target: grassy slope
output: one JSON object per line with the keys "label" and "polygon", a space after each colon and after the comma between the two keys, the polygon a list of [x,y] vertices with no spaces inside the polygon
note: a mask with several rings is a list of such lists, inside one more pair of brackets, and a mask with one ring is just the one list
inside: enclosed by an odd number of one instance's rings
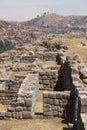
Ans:
{"label": "grassy slope", "polygon": [[69,47],[68,52],[67,50],[67,55],[69,55],[73,56],[77,54],[79,54],[83,60],[86,64],[87,66],[87,46],[82,46],[81,43],[82,41],[87,42],[87,39],[83,38],[65,38],[57,37],[53,39],[52,42],[57,42],[55,41],[65,44],[63,45],[68,45]]}
{"label": "grassy slope", "polygon": [[[72,37],[70,33],[69,35],[65,34],[64,36],[57,35],[53,37],[50,33],[47,37],[45,35],[45,39],[49,41],[49,43],[55,43],[55,42],[64,44],[65,45],[69,46],[69,48],[66,53],[68,55],[75,56],[73,55],[79,54],[83,60],[86,64],[87,66],[87,46],[83,46],[82,47],[81,42],[87,42],[87,38],[85,36],[81,36],[81,34],[79,37],[73,36]],[[44,38],[40,38],[42,39],[38,39],[36,42],[36,44],[40,44],[43,39],[44,41]],[[73,34],[76,35],[78,34]]]}

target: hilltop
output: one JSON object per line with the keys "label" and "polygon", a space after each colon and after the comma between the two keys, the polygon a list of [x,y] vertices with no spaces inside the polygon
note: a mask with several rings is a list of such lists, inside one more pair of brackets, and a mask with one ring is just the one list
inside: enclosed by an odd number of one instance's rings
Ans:
{"label": "hilltop", "polygon": [[65,32],[73,30],[76,31],[76,30],[85,32],[86,30],[87,32],[87,16],[73,16],[75,15],[67,16],[59,15],[55,13],[50,14],[48,13],[44,13],[43,15],[39,16],[38,16],[35,18],[29,21],[23,22],[23,25],[30,26],[38,27],[48,31],[53,32],[58,31],[63,32],[63,31]]}

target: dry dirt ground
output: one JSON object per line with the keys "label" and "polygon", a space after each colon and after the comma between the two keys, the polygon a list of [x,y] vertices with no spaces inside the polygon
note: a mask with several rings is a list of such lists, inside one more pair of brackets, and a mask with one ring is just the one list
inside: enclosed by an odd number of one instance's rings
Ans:
{"label": "dry dirt ground", "polygon": [[56,118],[52,118],[54,119],[35,119],[21,120],[0,120],[0,130],[71,130],[71,129],[67,127],[68,126],[64,123],[60,123],[62,122],[62,119]]}
{"label": "dry dirt ground", "polygon": [[[0,130],[71,130],[68,126],[63,120],[64,119],[58,118],[54,118],[50,119],[35,119],[19,120],[0,120]],[[42,104],[43,97],[42,95],[43,91],[41,90],[39,90],[38,95],[36,101],[34,112],[36,113],[41,112],[42,114],[43,110],[43,102]],[[0,103],[0,111],[5,110],[6,110],[7,106],[5,105],[1,105]]]}

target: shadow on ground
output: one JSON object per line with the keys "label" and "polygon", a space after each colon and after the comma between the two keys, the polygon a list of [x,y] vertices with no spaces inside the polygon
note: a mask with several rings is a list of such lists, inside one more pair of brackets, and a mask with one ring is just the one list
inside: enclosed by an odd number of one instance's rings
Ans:
{"label": "shadow on ground", "polygon": [[[74,130],[70,127],[66,128],[68,127],[63,127],[63,130]],[[67,125],[67,123],[63,118],[62,123],[66,123]]]}
{"label": "shadow on ground", "polygon": [[65,128],[64,126],[63,130],[74,130],[71,128]]}

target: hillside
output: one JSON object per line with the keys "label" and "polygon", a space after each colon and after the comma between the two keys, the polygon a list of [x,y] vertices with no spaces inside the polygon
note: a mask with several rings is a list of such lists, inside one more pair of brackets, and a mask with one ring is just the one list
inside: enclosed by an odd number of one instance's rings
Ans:
{"label": "hillside", "polygon": [[8,27],[9,25],[10,27],[10,23],[2,20],[0,20],[0,29],[7,29]]}
{"label": "hillside", "polygon": [[[8,40],[12,41],[14,43],[31,43],[32,42],[39,37],[42,33],[41,31],[40,33],[39,29],[38,29],[34,27],[28,27],[23,25],[18,22],[8,22],[1,20],[0,21],[0,39],[3,40],[5,39]],[[38,30],[39,31],[39,32],[38,34]]]}
{"label": "hillside", "polygon": [[32,26],[33,26],[45,29],[47,28],[48,30],[52,32],[52,31],[56,32],[54,31],[60,31],[58,30],[62,31],[73,30],[85,31],[83,32],[87,31],[87,16],[65,16],[54,14],[56,13],[48,14],[44,13],[42,16],[38,16],[35,18],[29,21],[25,22],[23,22],[23,25]]}

